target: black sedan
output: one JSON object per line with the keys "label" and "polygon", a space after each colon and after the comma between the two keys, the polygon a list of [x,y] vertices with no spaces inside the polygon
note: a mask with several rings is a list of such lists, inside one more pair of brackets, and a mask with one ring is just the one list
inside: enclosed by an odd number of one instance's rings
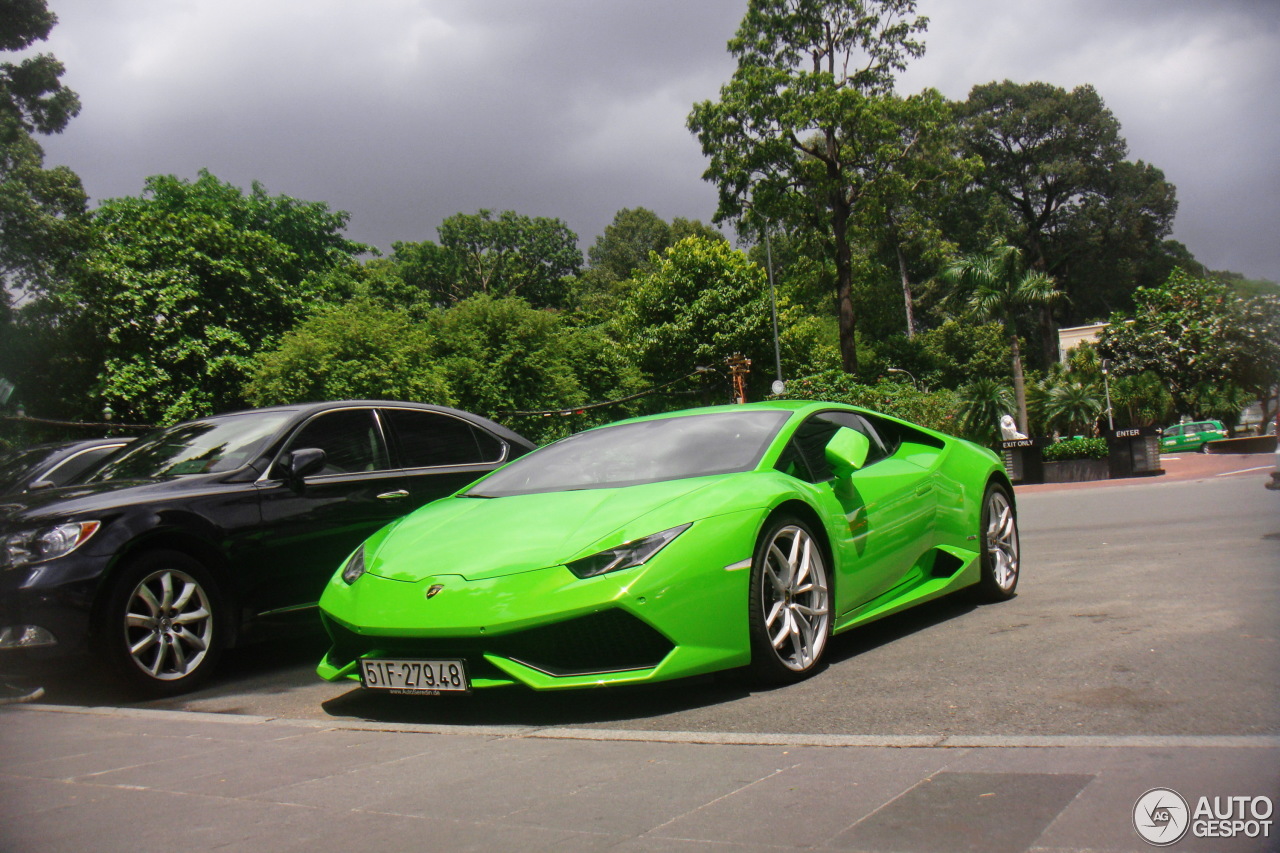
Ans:
{"label": "black sedan", "polygon": [[10,451],[0,456],[0,495],[20,494],[35,489],[66,485],[74,482],[108,456],[128,443],[130,438],[104,438],[42,444]]}
{"label": "black sedan", "polygon": [[6,498],[0,506],[0,672],[54,659],[95,652],[141,694],[160,697],[190,690],[212,670],[221,651],[269,629],[307,616],[336,566],[373,531],[409,511],[454,492],[507,461],[533,449],[530,442],[502,426],[472,414],[425,404],[355,401],[277,407],[221,415],[184,423],[141,436],[78,484]]}

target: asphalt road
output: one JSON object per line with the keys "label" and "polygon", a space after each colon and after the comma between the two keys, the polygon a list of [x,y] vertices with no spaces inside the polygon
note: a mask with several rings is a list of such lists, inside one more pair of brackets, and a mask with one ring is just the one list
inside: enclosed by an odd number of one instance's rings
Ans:
{"label": "asphalt road", "polygon": [[468,697],[374,697],[317,679],[312,668],[324,648],[320,638],[235,651],[215,684],[181,699],[134,704],[93,678],[55,681],[45,702],[150,707],[303,719],[336,718],[467,726],[505,724],[664,731],[881,735],[1280,735],[1280,493],[1263,490],[1265,456],[1167,464],[1168,477],[1111,484],[1019,489],[1024,575],[1015,600],[979,607],[959,597],[941,601],[834,638],[827,668],[801,685],[756,692],[729,675],[643,689],[543,695],[520,690],[488,691]]}

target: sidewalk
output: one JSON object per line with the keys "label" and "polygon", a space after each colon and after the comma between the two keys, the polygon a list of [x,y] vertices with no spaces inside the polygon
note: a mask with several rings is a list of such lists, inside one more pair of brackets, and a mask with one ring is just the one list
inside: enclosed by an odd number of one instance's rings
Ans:
{"label": "sidewalk", "polygon": [[1120,487],[1144,484],[1180,482],[1211,479],[1219,477],[1256,477],[1259,481],[1258,489],[1263,490],[1262,483],[1266,481],[1269,471],[1274,469],[1275,453],[1229,454],[1216,454],[1183,453],[1175,455],[1167,455],[1160,457],[1164,474],[1080,482],[1015,485],[1016,494],[1072,489],[1086,489],[1104,487]]}
{"label": "sidewalk", "polygon": [[[1194,806],[1200,796],[1280,797],[1280,737],[1129,737],[997,738],[757,736],[504,727],[473,728],[298,720],[168,711],[28,705],[0,709],[0,851],[269,851],[498,850],[763,851],[808,849],[886,852],[1152,850],[1134,831],[1132,812],[1139,797],[1154,787],[1170,787]],[[1268,838],[1185,838],[1167,849],[1178,851],[1276,851],[1280,814],[1271,816]]]}

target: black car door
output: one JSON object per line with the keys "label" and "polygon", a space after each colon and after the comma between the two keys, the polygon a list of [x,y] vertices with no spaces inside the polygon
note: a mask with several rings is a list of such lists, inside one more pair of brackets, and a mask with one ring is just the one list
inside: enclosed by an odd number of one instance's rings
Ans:
{"label": "black car door", "polygon": [[505,442],[477,425],[451,414],[418,409],[389,407],[380,410],[391,443],[396,464],[404,470],[403,487],[409,494],[410,510],[437,499],[450,495],[474,481],[506,460],[509,448]]}
{"label": "black car door", "polygon": [[[267,475],[257,483],[262,515],[260,541],[253,550],[256,566],[248,573],[242,599],[248,615],[277,614],[316,603],[328,579],[351,551],[374,531],[414,508],[403,471],[393,468],[382,424],[372,407],[354,407],[322,412],[312,417],[289,438]],[[282,474],[280,460],[296,449],[319,448],[325,452],[325,467],[300,483],[289,483]]]}

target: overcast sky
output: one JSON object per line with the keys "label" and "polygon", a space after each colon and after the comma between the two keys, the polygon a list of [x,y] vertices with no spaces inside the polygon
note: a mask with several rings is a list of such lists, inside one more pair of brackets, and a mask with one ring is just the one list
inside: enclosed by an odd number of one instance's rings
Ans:
{"label": "overcast sky", "polygon": [[[44,47],[68,66],[64,81],[81,95],[84,109],[61,136],[44,141],[48,162],[75,169],[93,200],[141,193],[144,178],[161,173],[193,178],[201,167],[240,187],[258,179],[270,190],[350,212],[349,237],[387,249],[393,241],[436,239],[436,227],[449,215],[486,208],[563,219],[589,246],[621,208],[646,206],[665,218],[712,219],[715,189],[700,179],[706,162],[684,123],[693,102],[715,97],[734,67],[725,47],[745,11],[746,0],[48,0],[61,21]],[[930,17],[926,52],[899,81],[904,94],[933,85],[951,99],[963,99],[973,85],[1001,79],[1095,86],[1121,123],[1133,158],[1153,163],[1177,186],[1180,205],[1174,233],[1207,266],[1280,282],[1280,1],[1268,0],[919,0],[918,11]]]}

